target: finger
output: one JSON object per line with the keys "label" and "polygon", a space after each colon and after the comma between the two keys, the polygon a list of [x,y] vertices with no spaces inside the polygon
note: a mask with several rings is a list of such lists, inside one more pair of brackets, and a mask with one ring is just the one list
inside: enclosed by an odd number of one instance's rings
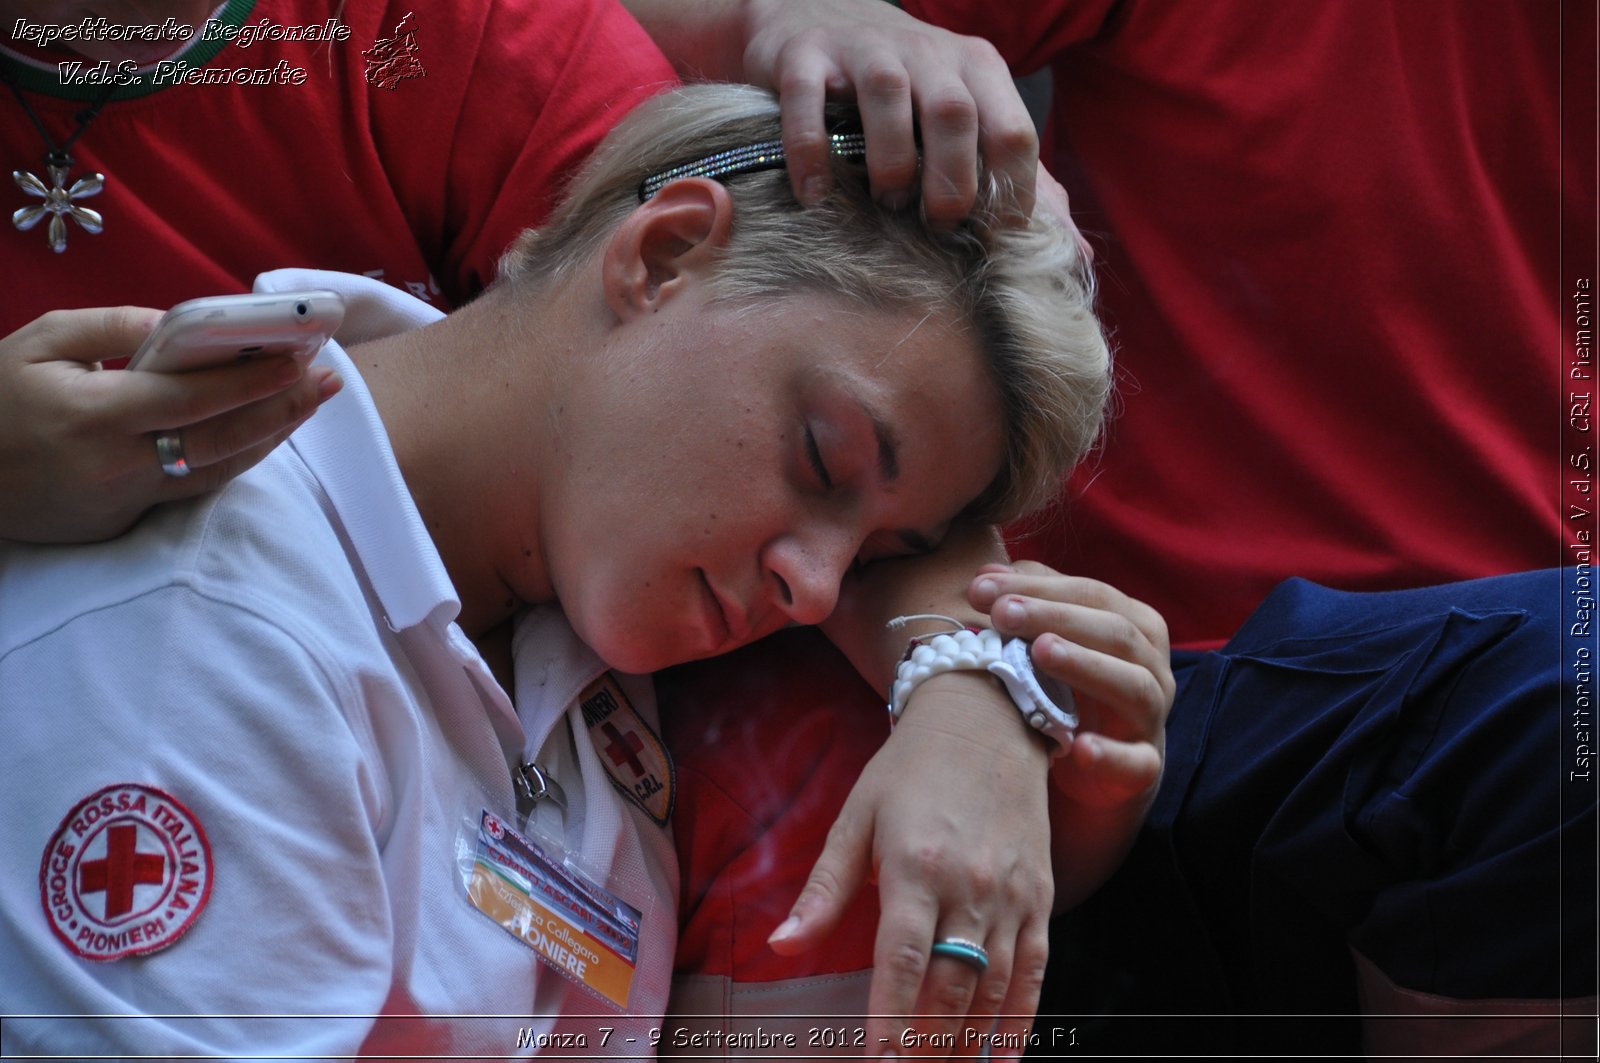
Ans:
{"label": "finger", "polygon": [[[901,1055],[929,1055],[928,1029],[916,1020],[924,981],[929,973],[933,933],[938,915],[938,903],[925,882],[906,875],[885,875],[880,883],[880,921],[874,948],[874,966],[869,989],[867,1031],[868,1048],[878,1052],[888,1047]],[[964,1015],[976,977],[970,976],[967,989],[956,1001]],[[946,971],[946,980],[962,977],[958,971]]]}
{"label": "finger", "polygon": [[184,477],[174,477],[161,474],[160,501],[174,501],[206,494],[217,490],[264,459],[293,433],[299,425],[291,425],[275,435],[229,457],[197,470]]}
{"label": "finger", "polygon": [[849,901],[865,881],[871,869],[871,839],[867,821],[858,821],[849,801],[830,829],[824,847],[790,913],[768,938],[768,945],[781,955],[796,955],[818,944],[837,924]]}
{"label": "finger", "polygon": [[981,151],[983,166],[995,176],[1006,195],[1003,205],[1012,224],[1023,225],[1033,213],[1039,154],[1039,142],[1034,122],[1019,94],[1006,64],[993,45],[984,40],[973,38],[964,42],[968,57],[964,67],[965,81],[979,119],[978,147]]}
{"label": "finger", "polygon": [[19,340],[25,333],[29,338],[27,360],[33,362],[60,360],[90,363],[132,356],[160,320],[161,312],[150,308],[120,306],[49,312],[17,332]]}
{"label": "finger", "polygon": [[95,384],[103,388],[117,387],[117,400],[130,429],[139,432],[161,431],[193,425],[304,384],[308,374],[304,364],[285,356],[179,373],[131,371]]}
{"label": "finger", "polygon": [[1072,217],[1068,195],[1065,189],[1041,164],[1035,170],[1036,210],[1052,215],[1056,221],[1075,241],[1086,266],[1091,266],[1096,258],[1093,248]]}
{"label": "finger", "polygon": [[957,1054],[964,1058],[985,1058],[991,1046],[993,1029],[998,1015],[1009,994],[1009,988],[1014,972],[1014,957],[1017,938],[1015,928],[1002,928],[999,924],[991,931],[986,947],[990,965],[981,971],[975,971],[977,979],[969,1010],[957,1032]]}
{"label": "finger", "polygon": [[[999,983],[1002,998],[1010,967],[1009,946],[1003,956],[997,956],[991,942],[976,933],[946,933],[941,931],[930,944],[930,956],[911,1026],[921,1054],[949,1058],[973,1058],[981,1054],[982,1045],[978,1034],[987,1033],[992,1019],[973,1020],[973,1013],[979,1008],[984,986]],[[982,969],[965,960],[931,953],[936,942],[953,940],[979,944],[989,956],[989,966]]]}
{"label": "finger", "polygon": [[1156,610],[1110,585],[1098,580],[1059,573],[1035,562],[1022,561],[1015,564],[1010,575],[999,573],[989,575],[991,597],[1007,593],[1070,602],[1127,616],[1151,637],[1152,642],[1164,641],[1166,637],[1165,621]]}
{"label": "finger", "polygon": [[1079,733],[1066,755],[1093,792],[1100,794],[1108,804],[1117,804],[1145,791],[1159,780],[1162,769],[1162,754],[1153,744],[1145,742],[1120,742],[1101,734]]}
{"label": "finger", "polygon": [[990,616],[997,630],[1006,635],[1036,640],[1052,633],[1083,646],[1156,671],[1167,667],[1167,653],[1152,642],[1147,632],[1125,614],[1100,607],[1007,593],[994,603]]}
{"label": "finger", "polygon": [[192,470],[204,469],[258,446],[269,439],[282,437],[307,420],[323,402],[342,387],[342,381],[330,368],[318,366],[308,371],[304,378],[286,390],[188,426],[181,429],[185,455]]}
{"label": "finger", "polygon": [[1029,921],[1020,931],[1005,998],[1001,1003],[991,1042],[992,1058],[996,1060],[1020,1060],[1038,1008],[1049,953],[1048,924],[1047,918],[1039,917]]}
{"label": "finger", "polygon": [[[1055,635],[1045,635],[1034,641],[1030,652],[1036,667],[1069,687],[1078,694],[1112,710],[1126,728],[1117,730],[1113,737],[1148,740],[1158,734],[1165,722],[1168,694],[1163,678],[1167,670],[1153,671],[1147,667],[1072,643]],[[1097,730],[1112,733],[1101,723]]]}
{"label": "finger", "polygon": [[782,135],[788,172],[795,195],[804,207],[815,206],[825,198],[832,186],[832,169],[825,111],[827,84],[836,69],[831,60],[819,50],[791,45],[780,54],[783,73],[778,84]]}
{"label": "finger", "polygon": [[938,223],[954,225],[970,214],[977,196],[979,163],[978,150],[979,110],[964,82],[948,77],[937,78],[928,71],[913,79],[921,87],[916,100],[916,113],[921,126],[923,208],[928,218]]}
{"label": "finger", "polygon": [[915,119],[909,74],[896,57],[879,53],[866,58],[851,80],[857,87],[857,105],[866,139],[868,171],[872,193],[879,203],[891,210],[903,209],[910,203],[919,168],[919,162],[914,133]]}
{"label": "finger", "polygon": [[[990,613],[998,628],[1005,629],[1003,618],[993,616],[999,598],[1004,594],[1073,604],[1122,616],[1131,621],[1164,656],[1169,647],[1166,623],[1155,609],[1109,585],[1093,579],[1064,575],[1032,562],[1017,562],[1012,573],[994,572],[978,574],[969,588],[969,599],[974,607]],[[1035,637],[1048,628],[1025,633],[1021,630],[1006,631],[1019,637]],[[1049,618],[1037,612],[1033,617],[1035,622]],[[1025,616],[1018,623],[1028,623]]]}

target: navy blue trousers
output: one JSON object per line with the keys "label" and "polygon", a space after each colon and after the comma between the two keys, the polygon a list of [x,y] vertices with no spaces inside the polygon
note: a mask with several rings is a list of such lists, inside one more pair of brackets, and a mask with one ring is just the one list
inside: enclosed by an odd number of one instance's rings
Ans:
{"label": "navy blue trousers", "polygon": [[[1581,757],[1593,746],[1594,634],[1572,630],[1572,604],[1594,594],[1585,572],[1551,570],[1403,592],[1352,595],[1295,579],[1280,586],[1221,652],[1176,657],[1179,690],[1169,722],[1166,772],[1155,806],[1127,862],[1093,899],[1057,922],[1041,1021],[1089,1016],[1082,1043],[1120,1052],[1309,1051],[1309,1030],[1330,1051],[1354,1051],[1359,1034],[1352,947],[1402,987],[1457,998],[1555,998],[1596,993],[1596,783]],[[1108,1019],[1094,1031],[1094,1016],[1187,1016],[1145,1020]]]}

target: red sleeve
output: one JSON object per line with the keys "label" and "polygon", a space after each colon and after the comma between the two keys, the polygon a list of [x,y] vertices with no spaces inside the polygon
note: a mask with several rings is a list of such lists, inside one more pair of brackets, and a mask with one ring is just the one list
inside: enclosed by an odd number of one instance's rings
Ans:
{"label": "red sleeve", "polygon": [[1026,75],[1051,64],[1064,49],[1099,35],[1121,0],[1042,0],[995,3],[984,0],[903,0],[901,5],[906,12],[926,22],[962,34],[984,38],[994,44],[1014,72]]}
{"label": "red sleeve", "polygon": [[669,63],[617,0],[491,0],[470,4],[405,2],[387,4],[375,31],[386,37],[412,11],[417,59],[425,74],[392,91],[368,88],[372,134],[408,219],[451,302],[456,305],[492,280],[499,257],[519,232],[546,219],[567,179],[620,116],[649,95],[678,83]]}

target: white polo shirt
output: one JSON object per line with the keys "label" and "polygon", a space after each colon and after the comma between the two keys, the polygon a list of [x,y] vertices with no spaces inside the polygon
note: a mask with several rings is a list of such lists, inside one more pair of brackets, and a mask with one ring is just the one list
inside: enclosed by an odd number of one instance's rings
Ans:
{"label": "white polo shirt", "polygon": [[[258,290],[334,287],[350,300],[346,326],[318,358],[341,373],[346,387],[271,457],[213,497],[159,508],[122,539],[89,547],[0,546],[0,1013],[13,1016],[0,1025],[0,1053],[342,1056],[362,1052],[510,1056],[589,1046],[590,1053],[647,1056],[667,998],[675,930],[676,863],[665,826],[671,793],[625,798],[617,770],[656,726],[648,680],[618,676],[607,689],[628,708],[608,721],[622,756],[600,757],[578,701],[605,669],[551,607],[529,612],[515,634],[516,709],[457,625],[457,596],[409,495],[361,376],[339,346],[435,321],[438,311],[374,280],[308,271],[279,271],[258,280]],[[511,764],[533,758],[563,786],[568,809],[541,801],[531,818],[643,912],[638,967],[625,1013],[559,975],[529,947],[466,900],[474,832],[485,809],[516,823]]]}

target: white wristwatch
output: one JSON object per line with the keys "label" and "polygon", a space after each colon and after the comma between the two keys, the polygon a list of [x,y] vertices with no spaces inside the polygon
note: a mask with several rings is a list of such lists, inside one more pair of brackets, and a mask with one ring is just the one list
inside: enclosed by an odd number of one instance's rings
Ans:
{"label": "white wristwatch", "polygon": [[899,720],[910,694],[923,680],[940,673],[961,670],[986,671],[1000,678],[1027,723],[1050,739],[1054,756],[1064,752],[1078,722],[1072,690],[1050,677],[1037,674],[1030,657],[1030,643],[1020,638],[1005,639],[993,629],[971,630],[953,618],[929,614],[895,619],[889,625],[895,628],[918,618],[949,622],[956,630],[914,637],[897,671],[888,707],[892,722]]}

